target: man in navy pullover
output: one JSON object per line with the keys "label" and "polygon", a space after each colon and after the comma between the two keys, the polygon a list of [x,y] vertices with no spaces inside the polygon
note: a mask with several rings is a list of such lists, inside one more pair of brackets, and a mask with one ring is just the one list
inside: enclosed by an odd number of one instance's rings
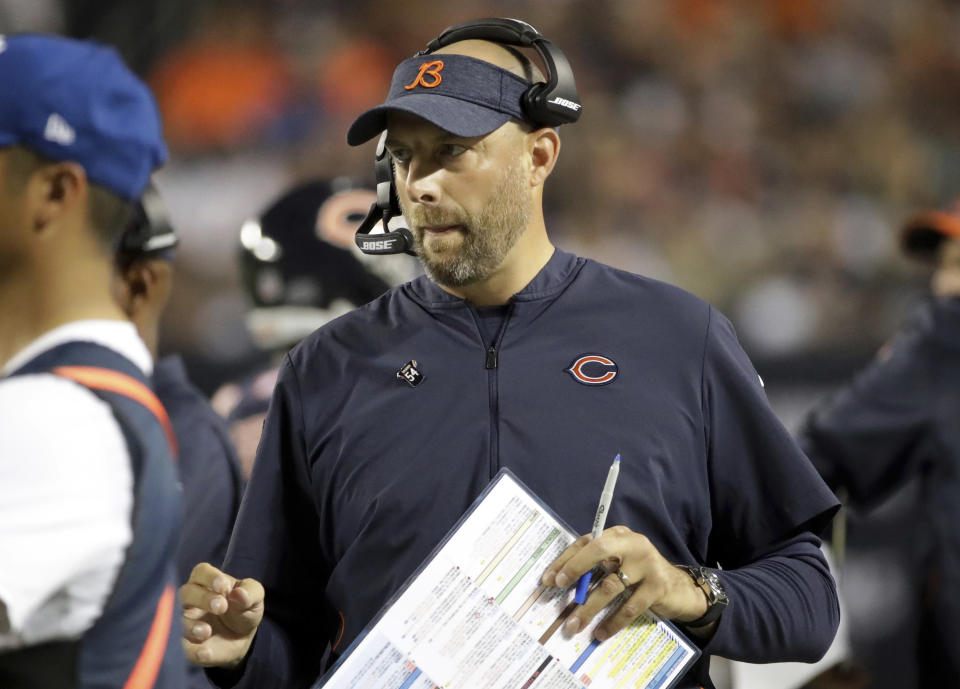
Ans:
{"label": "man in navy pullover", "polygon": [[568,621],[568,630],[583,625],[615,595],[630,587],[632,596],[596,634],[604,638],[648,608],[684,627],[703,646],[704,657],[677,686],[709,686],[707,658],[712,654],[750,661],[815,660],[827,650],[839,621],[835,587],[816,537],[836,509],[835,499],[771,411],[759,380],[725,317],[683,290],[558,251],[548,239],[542,211],[542,188],[559,156],[560,140],[554,127],[530,124],[520,104],[528,68],[515,52],[488,41],[465,40],[400,63],[386,103],[360,116],[347,136],[355,146],[387,130],[386,146],[393,161],[397,193],[426,274],[316,331],[289,354],[279,377],[260,449],[223,570],[200,564],[184,588],[184,651],[223,687],[306,687],[348,647],[502,467],[508,467],[567,522],[588,529],[611,457],[622,454],[622,467],[605,534],[588,545],[583,538],[544,571],[545,585],[568,586],[600,560],[617,559],[619,566]]}

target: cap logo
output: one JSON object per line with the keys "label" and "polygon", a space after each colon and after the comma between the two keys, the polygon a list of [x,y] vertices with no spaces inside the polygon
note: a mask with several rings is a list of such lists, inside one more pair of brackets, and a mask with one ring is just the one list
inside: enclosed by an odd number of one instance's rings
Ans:
{"label": "cap logo", "polygon": [[615,379],[619,371],[618,365],[612,360],[605,356],[594,354],[588,354],[577,357],[566,370],[578,383],[592,386],[609,384]]}
{"label": "cap logo", "polygon": [[438,60],[422,63],[419,72],[413,82],[403,87],[408,91],[418,86],[422,86],[426,88],[436,88],[442,81],[442,77],[441,72],[444,66],[443,61]]}
{"label": "cap logo", "polygon": [[65,119],[56,113],[52,113],[48,118],[44,132],[44,139],[65,145],[71,145],[75,140],[75,130],[67,123]]}

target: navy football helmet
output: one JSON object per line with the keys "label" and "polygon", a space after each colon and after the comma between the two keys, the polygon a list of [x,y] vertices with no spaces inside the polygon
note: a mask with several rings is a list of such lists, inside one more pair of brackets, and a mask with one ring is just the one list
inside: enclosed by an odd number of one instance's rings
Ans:
{"label": "navy football helmet", "polygon": [[254,342],[262,348],[272,350],[288,348],[321,325],[377,297],[391,287],[413,277],[415,264],[407,257],[367,257],[354,244],[354,232],[377,197],[374,191],[342,178],[331,180],[313,180],[298,186],[281,196],[258,218],[245,221],[240,232],[242,282],[252,307],[247,316],[247,327]]}

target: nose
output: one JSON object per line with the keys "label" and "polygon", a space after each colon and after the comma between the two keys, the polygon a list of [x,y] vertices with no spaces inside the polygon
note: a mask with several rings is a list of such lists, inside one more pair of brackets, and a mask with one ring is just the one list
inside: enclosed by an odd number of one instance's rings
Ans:
{"label": "nose", "polygon": [[441,190],[439,177],[442,169],[435,165],[420,161],[414,158],[408,166],[402,183],[404,188],[400,191],[405,194],[410,202],[430,205],[438,203],[441,197]]}

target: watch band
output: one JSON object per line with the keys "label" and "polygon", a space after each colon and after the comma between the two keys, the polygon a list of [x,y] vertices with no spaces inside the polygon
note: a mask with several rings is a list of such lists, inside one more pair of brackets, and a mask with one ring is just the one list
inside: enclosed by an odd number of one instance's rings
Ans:
{"label": "watch band", "polygon": [[675,623],[688,628],[697,628],[706,626],[719,618],[728,604],[729,600],[716,573],[709,569],[701,566],[693,566],[678,564],[677,567],[688,573],[707,598],[708,606],[706,612],[700,617],[688,622],[675,621]]}

